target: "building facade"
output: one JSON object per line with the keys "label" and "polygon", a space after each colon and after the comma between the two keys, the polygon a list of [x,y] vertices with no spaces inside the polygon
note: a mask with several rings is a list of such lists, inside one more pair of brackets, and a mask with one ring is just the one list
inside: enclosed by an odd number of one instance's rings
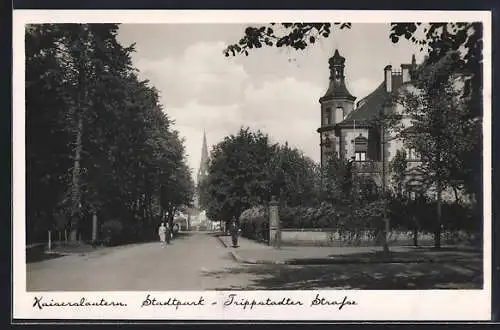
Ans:
{"label": "building facade", "polygon": [[[395,101],[401,90],[410,86],[417,66],[414,55],[410,63],[401,65],[399,70],[394,70],[389,64],[382,70],[383,78],[378,87],[367,96],[356,102],[356,97],[349,92],[346,85],[345,58],[340,55],[339,51],[335,50],[334,55],[329,59],[330,77],[329,85],[325,95],[319,99],[321,115],[321,126],[316,130],[320,135],[321,165],[325,166],[330,156],[353,160],[354,168],[358,174],[371,176],[380,186],[384,176],[387,185],[390,177],[390,163],[396,154],[398,150],[405,150],[407,157],[409,172],[408,180],[411,181],[411,168],[417,168],[419,157],[413,150],[406,150],[403,140],[384,126],[384,115],[396,112],[403,113]],[[411,132],[411,123],[404,117],[401,122]],[[385,164],[385,176],[382,171]]]}

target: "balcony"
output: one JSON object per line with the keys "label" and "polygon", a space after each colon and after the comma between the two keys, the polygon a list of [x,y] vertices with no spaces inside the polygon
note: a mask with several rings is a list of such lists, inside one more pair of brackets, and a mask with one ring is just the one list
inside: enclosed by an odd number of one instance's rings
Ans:
{"label": "balcony", "polygon": [[382,162],[378,161],[372,161],[368,160],[370,161],[354,161],[353,164],[353,168],[355,172],[360,173],[367,173],[365,174],[374,173],[381,173],[382,171]]}

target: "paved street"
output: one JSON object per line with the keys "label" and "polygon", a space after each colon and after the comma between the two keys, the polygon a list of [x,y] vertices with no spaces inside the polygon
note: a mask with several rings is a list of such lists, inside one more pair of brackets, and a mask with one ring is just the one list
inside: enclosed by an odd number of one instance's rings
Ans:
{"label": "paved street", "polygon": [[221,245],[216,238],[209,234],[193,233],[175,240],[166,248],[161,248],[160,243],[147,243],[111,248],[105,253],[99,252],[84,256],[73,255],[51,260],[27,264],[27,290],[59,290],[94,291],[107,290],[111,291],[146,290],[206,290],[222,288],[232,285],[243,285],[251,281],[251,275],[241,274],[237,276],[207,276],[211,272],[224,272],[239,265],[230,258],[226,248]]}
{"label": "paved street", "polygon": [[174,290],[287,289],[340,289],[419,289],[442,288],[480,288],[482,284],[482,263],[459,263],[455,264],[433,263],[398,264],[344,264],[322,265],[246,265],[238,263],[229,256],[230,248],[226,248],[210,233],[191,233],[173,241],[166,249],[162,249],[159,243],[136,244],[105,249],[85,255],[74,255],[27,264],[27,291],[113,291],[154,290],[163,291]]}

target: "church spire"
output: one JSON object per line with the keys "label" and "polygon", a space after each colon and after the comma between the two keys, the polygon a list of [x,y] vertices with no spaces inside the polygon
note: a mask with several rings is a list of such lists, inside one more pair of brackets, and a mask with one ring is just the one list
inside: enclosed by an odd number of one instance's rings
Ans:
{"label": "church spire", "polygon": [[208,167],[209,157],[207,143],[205,130],[203,130],[203,138],[201,155],[200,166],[198,172],[198,185],[208,174]]}

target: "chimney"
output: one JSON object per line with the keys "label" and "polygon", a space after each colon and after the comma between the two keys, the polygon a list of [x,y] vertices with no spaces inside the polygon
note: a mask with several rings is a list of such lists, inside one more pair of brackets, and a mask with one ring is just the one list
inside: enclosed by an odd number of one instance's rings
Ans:
{"label": "chimney", "polygon": [[411,81],[411,77],[410,73],[411,69],[411,65],[409,64],[403,64],[401,65],[402,79],[402,83],[405,83]]}
{"label": "chimney", "polygon": [[384,73],[385,77],[384,81],[385,81],[386,90],[388,93],[392,92],[392,67],[391,65],[387,65],[384,69]]}

